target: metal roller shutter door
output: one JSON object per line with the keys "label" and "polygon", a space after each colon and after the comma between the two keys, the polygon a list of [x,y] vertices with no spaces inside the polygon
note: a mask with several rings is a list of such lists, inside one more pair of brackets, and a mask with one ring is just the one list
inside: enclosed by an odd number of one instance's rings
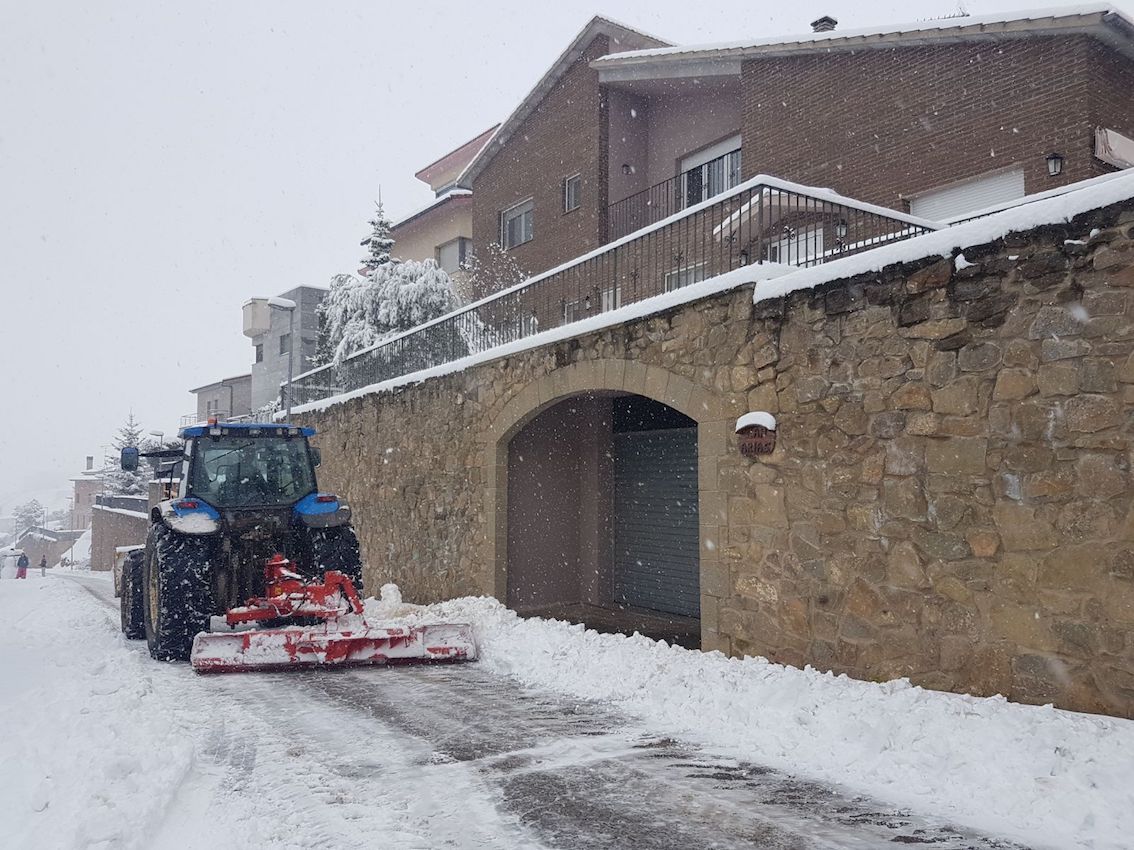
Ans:
{"label": "metal roller shutter door", "polygon": [[1024,197],[1025,193],[1024,173],[1022,169],[1011,169],[959,183],[912,198],[910,209],[912,215],[932,220],[939,221]]}
{"label": "metal roller shutter door", "polygon": [[699,537],[696,427],[614,434],[615,502],[613,586],[614,600],[618,603],[690,617],[699,617]]}

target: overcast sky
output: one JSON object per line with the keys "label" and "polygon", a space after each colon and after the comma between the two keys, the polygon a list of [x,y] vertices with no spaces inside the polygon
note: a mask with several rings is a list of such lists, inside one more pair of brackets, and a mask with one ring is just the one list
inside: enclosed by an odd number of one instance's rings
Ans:
{"label": "overcast sky", "polygon": [[[5,0],[0,7],[0,314],[7,341],[0,359],[4,421],[0,427],[0,513],[33,496],[62,508],[85,455],[100,455],[131,410],[147,427],[173,433],[181,415],[196,410],[189,388],[250,369],[252,345],[241,333],[241,304],[250,296],[275,294],[299,284],[325,285],[332,273],[355,270],[378,185],[393,217],[432,197],[412,173],[506,116],[593,14],[602,14],[680,44],[805,32],[812,18],[831,13],[844,29],[938,17],[958,10],[951,0],[817,0],[807,5],[738,0],[610,0],[392,4],[377,2],[131,2],[95,3]],[[1049,5],[1039,1],[969,0],[972,15]]]}

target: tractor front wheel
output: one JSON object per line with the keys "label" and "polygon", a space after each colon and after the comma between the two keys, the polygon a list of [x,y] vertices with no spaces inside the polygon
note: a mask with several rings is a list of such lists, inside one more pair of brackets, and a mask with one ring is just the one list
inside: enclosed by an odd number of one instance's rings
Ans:
{"label": "tractor front wheel", "polygon": [[124,560],[121,576],[120,601],[121,629],[125,637],[132,640],[142,639],[146,636],[143,611],[143,569],[145,554],[143,550],[136,550],[129,553]]}
{"label": "tractor front wheel", "polygon": [[347,576],[351,581],[360,597],[364,597],[363,589],[362,568],[359,543],[352,527],[348,525],[334,527],[312,529],[308,530],[311,552],[311,561],[314,577],[320,580],[326,571],[336,570]]}
{"label": "tractor front wheel", "polygon": [[152,657],[162,661],[189,660],[195,634],[208,630],[212,607],[210,572],[214,546],[210,538],[176,533],[163,525],[153,525],[145,551],[143,582],[145,601],[143,613],[146,640]]}

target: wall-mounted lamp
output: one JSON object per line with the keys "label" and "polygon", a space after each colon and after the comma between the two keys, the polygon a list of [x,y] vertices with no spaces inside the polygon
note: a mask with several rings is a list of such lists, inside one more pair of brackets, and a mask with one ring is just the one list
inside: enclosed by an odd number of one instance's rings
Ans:
{"label": "wall-mounted lamp", "polygon": [[836,238],[841,240],[847,237],[849,228],[848,223],[845,219],[839,219],[835,225],[834,231]]}
{"label": "wall-mounted lamp", "polygon": [[624,163],[621,167],[622,173],[628,176],[633,172],[633,167],[628,163]]}
{"label": "wall-mounted lamp", "polygon": [[1049,176],[1057,176],[1062,173],[1064,162],[1064,157],[1055,151],[1046,156],[1046,160]]}

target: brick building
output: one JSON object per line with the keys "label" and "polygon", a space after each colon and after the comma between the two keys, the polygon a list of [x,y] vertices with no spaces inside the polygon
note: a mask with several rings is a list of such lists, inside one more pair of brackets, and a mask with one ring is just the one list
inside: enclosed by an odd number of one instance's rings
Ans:
{"label": "brick building", "polygon": [[[1134,27],[1123,15],[1101,5],[1016,17],[964,17],[891,29],[815,32],[793,38],[759,39],[705,47],[675,47],[597,16],[582,30],[464,172],[459,185],[473,187],[473,244],[479,256],[498,244],[529,274],[538,274],[762,174],[833,189],[845,195],[924,218],[942,220],[1134,164],[1106,152],[1100,139],[1118,139],[1120,147],[1134,146]],[[831,233],[814,229],[792,236],[795,250],[816,251],[831,243]],[[698,280],[698,271],[677,268],[665,282],[666,288]]]}

